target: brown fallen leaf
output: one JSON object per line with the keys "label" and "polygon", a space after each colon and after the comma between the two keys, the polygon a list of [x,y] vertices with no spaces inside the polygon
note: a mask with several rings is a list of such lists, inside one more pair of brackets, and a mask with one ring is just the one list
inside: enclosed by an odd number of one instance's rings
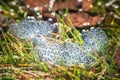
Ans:
{"label": "brown fallen leaf", "polygon": [[[73,0],[67,1],[69,0],[62,0],[61,2],[57,2],[60,0],[56,0],[53,6],[53,10],[58,11],[60,8],[64,10],[65,9],[68,7],[68,9],[76,11],[77,12],[72,12],[70,11],[68,15],[74,26],[80,28],[84,26],[93,26],[97,25],[97,24],[102,22],[103,21],[103,17],[99,15],[94,16],[90,16],[89,13],[85,12],[84,11],[88,11],[92,9],[93,6],[91,5],[96,1],[94,0],[83,0],[82,3],[82,8],[83,10],[82,12],[78,12],[78,11],[80,7],[80,3],[78,3],[78,0]],[[42,13],[43,18],[46,19],[52,18],[53,20],[53,22],[57,22],[57,20],[56,16],[51,14],[48,10],[47,7],[46,7],[44,2],[41,1],[43,0],[31,0],[27,1],[29,0],[24,0],[24,4],[26,5],[30,5],[30,8],[33,8],[39,6],[40,8],[40,10]],[[71,25],[67,19],[69,18],[65,18],[65,21],[68,26],[72,26]],[[50,4],[50,0],[45,0],[48,5]]]}
{"label": "brown fallen leaf", "polygon": [[[53,10],[58,11],[60,9],[66,9],[67,8],[73,10],[78,11],[79,7],[78,8],[79,4],[77,0],[69,0],[71,1],[65,0],[61,0],[61,2],[58,0],[56,0],[54,3],[52,10],[53,8]],[[23,2],[27,8],[34,9],[35,7],[39,7],[40,12],[49,12],[47,6],[45,5],[50,5],[50,0],[43,0],[45,1],[41,0],[24,0]]]}
{"label": "brown fallen leaf", "polygon": [[[77,1],[79,0],[64,0],[58,1],[60,0],[55,0],[54,4],[53,5],[53,10],[58,11],[60,9],[66,9],[67,8],[71,10],[78,11],[80,7],[81,9],[81,6],[84,11],[88,11],[92,9],[93,7],[93,2],[94,4],[95,0],[83,0],[80,2]],[[45,4],[50,5],[50,0],[43,0],[45,1],[41,0],[24,0],[23,2],[26,6],[27,7],[33,9],[36,7],[37,7],[41,8],[39,10],[42,12],[48,12],[48,10],[46,6],[47,5]]]}
{"label": "brown fallen leaf", "polygon": [[82,8],[84,11],[88,11],[92,9],[93,7],[93,3],[96,1],[94,0],[82,0]]}
{"label": "brown fallen leaf", "polygon": [[[48,12],[48,8],[47,7],[43,1],[43,0],[24,0],[23,2],[25,6],[29,9],[30,9],[34,10],[36,6],[37,7],[40,9],[37,9],[41,12],[45,11],[43,12]],[[49,0],[44,0],[47,4],[49,4]]]}
{"label": "brown fallen leaf", "polygon": [[[80,28],[86,26],[94,26],[102,22],[104,18],[100,15],[92,16],[85,12],[77,12],[75,13],[70,13],[69,12],[68,17],[65,17],[65,21],[68,26],[72,26],[71,25],[68,19],[70,19],[73,25],[76,27]],[[57,20],[55,16],[54,16],[50,13],[45,13],[44,12],[43,17],[48,18],[52,18],[54,22],[57,22]]]}
{"label": "brown fallen leaf", "polygon": [[[68,15],[74,26],[77,27],[89,26],[93,26],[97,25],[97,24],[102,22],[103,21],[103,17],[99,15],[93,16],[91,16],[87,13],[83,12],[79,12],[77,13],[69,13]],[[70,26],[70,24],[68,20],[66,18],[65,21],[67,24],[68,25]]]}

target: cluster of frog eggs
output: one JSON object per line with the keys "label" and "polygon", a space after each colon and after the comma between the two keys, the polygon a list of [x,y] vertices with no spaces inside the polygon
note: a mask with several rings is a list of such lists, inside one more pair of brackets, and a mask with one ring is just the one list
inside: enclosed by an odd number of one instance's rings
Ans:
{"label": "cluster of frog eggs", "polygon": [[107,36],[104,31],[100,28],[99,27],[95,28],[92,28],[88,31],[82,31],[82,37],[84,41],[84,44],[80,44],[72,42],[66,41],[64,43],[60,43],[62,42],[58,40],[53,41],[46,39],[46,37],[50,37],[53,38],[53,37],[51,33],[57,32],[56,31],[58,27],[57,26],[46,21],[39,21],[35,19],[27,18],[29,19],[24,19],[23,21],[19,23],[15,23],[11,24],[10,29],[9,27],[9,32],[13,33],[15,35],[19,38],[33,41],[35,53],[36,53],[40,60],[55,64],[61,65],[72,66],[76,64],[80,65],[82,64],[89,65],[94,63],[95,61],[95,56],[93,56],[99,52],[101,48],[104,48],[107,43]]}

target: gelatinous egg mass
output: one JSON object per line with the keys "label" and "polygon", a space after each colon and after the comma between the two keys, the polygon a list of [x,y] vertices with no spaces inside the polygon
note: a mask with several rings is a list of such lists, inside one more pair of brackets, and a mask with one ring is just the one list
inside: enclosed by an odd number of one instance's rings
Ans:
{"label": "gelatinous egg mass", "polygon": [[62,44],[60,40],[51,41],[46,38],[46,37],[50,37],[53,38],[51,33],[53,33],[57,30],[57,26],[54,25],[46,21],[41,21],[41,22],[35,19],[24,19],[22,22],[18,23],[11,24],[9,31],[10,32],[17,36],[19,38],[28,40],[30,39],[32,40],[34,45],[35,45],[34,50],[36,54],[39,58],[40,60],[48,62],[54,64],[70,66],[72,66],[76,64],[80,65],[82,64],[86,65],[90,65],[94,63],[95,61],[95,54],[100,54],[101,49],[104,49],[108,39],[106,34],[102,29],[98,27],[96,28],[92,28],[89,30],[85,31],[83,30],[81,34],[84,41],[84,44],[80,44],[72,42],[66,41],[63,43]]}
{"label": "gelatinous egg mass", "polygon": [[52,32],[53,34],[56,30],[57,28],[58,27],[46,21],[39,21],[35,19],[27,18],[28,19],[24,19],[22,22],[18,23],[14,23],[10,25],[10,27],[9,31],[11,32],[18,37],[22,39],[24,39],[28,40],[32,38],[35,38],[36,36],[43,35],[47,37],[50,36],[48,37],[52,37]]}
{"label": "gelatinous egg mass", "polygon": [[101,28],[97,27],[98,28],[93,28],[86,32],[82,32],[82,36],[84,41],[86,45],[91,45],[91,47],[95,48],[93,49],[98,51],[101,49],[99,48],[104,48],[107,43],[108,39],[107,35],[106,34]]}

